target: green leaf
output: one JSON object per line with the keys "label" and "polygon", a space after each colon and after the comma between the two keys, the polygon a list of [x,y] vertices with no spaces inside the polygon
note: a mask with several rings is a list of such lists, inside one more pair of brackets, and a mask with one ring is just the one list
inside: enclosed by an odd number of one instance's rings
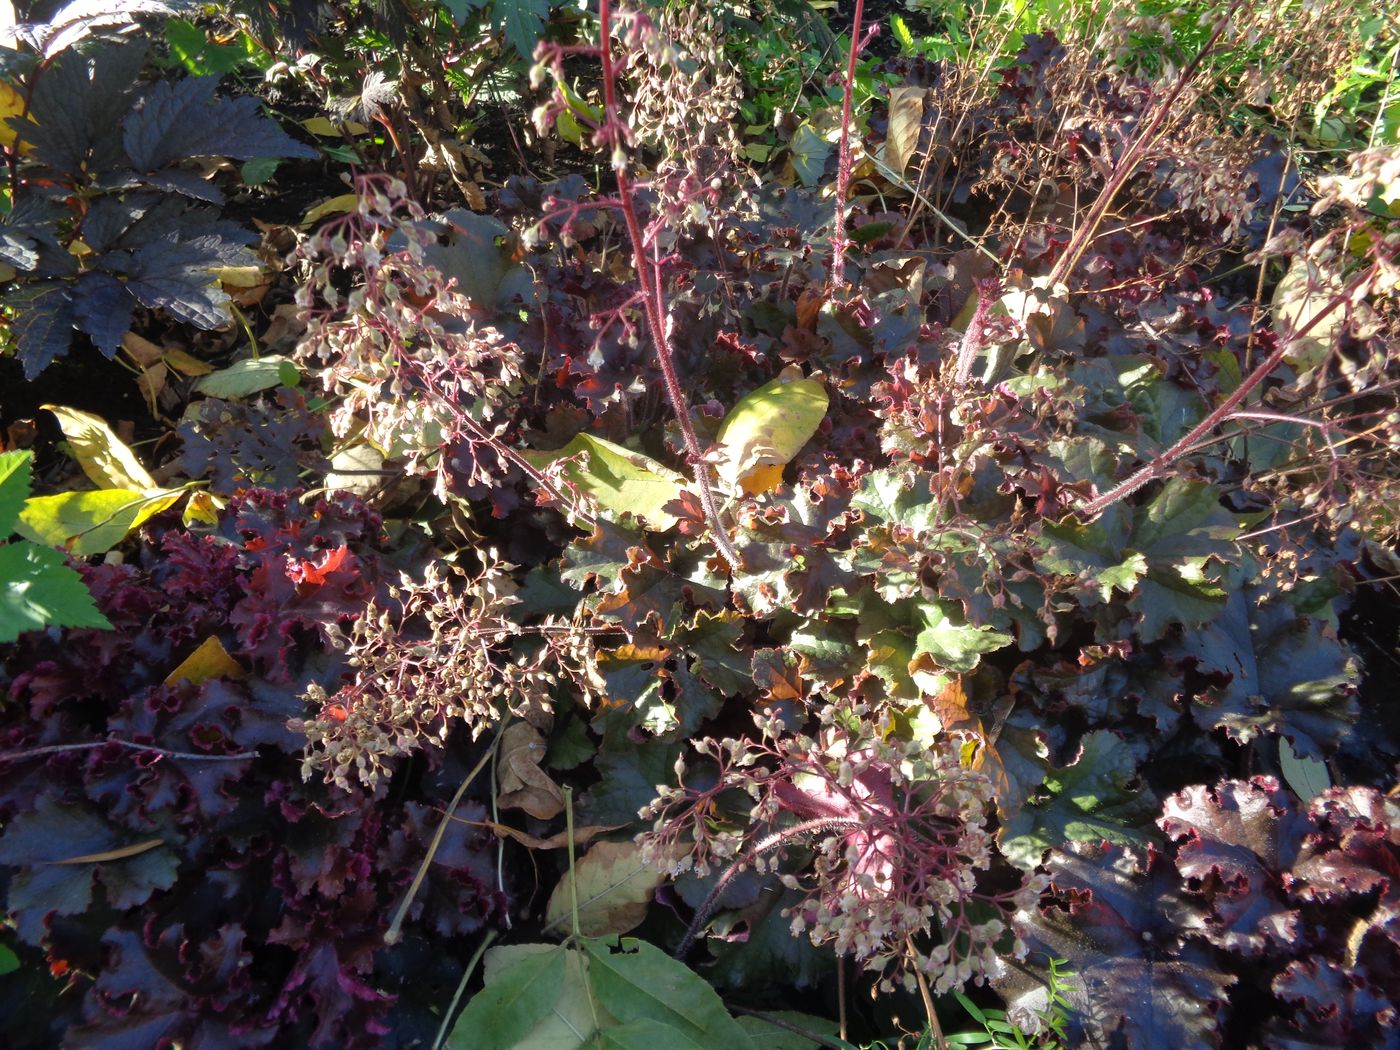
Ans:
{"label": "green leaf", "polygon": [[23,632],[48,626],[110,628],[111,624],[98,609],[78,573],[64,563],[64,557],[56,550],[28,543],[0,544],[0,643],[14,641]]}
{"label": "green leaf", "polygon": [[4,945],[0,945],[0,977],[16,971],[20,965],[18,957],[10,948]]}
{"label": "green leaf", "polygon": [[1025,805],[1006,823],[1001,848],[1008,860],[1027,870],[1042,862],[1044,849],[1057,848],[1070,841],[1097,842],[1105,841],[1141,848],[1148,838],[1138,827],[1149,827],[1157,809],[1150,793],[1136,786],[1137,763],[1127,745],[1113,733],[1102,729],[1084,736],[1078,761],[1068,768],[1050,771],[1044,780],[1048,798]]}
{"label": "green leaf", "polygon": [[1286,737],[1279,737],[1279,760],[1284,779],[1305,805],[1330,788],[1330,779],[1326,764],[1315,759],[1299,757]]}
{"label": "green leaf", "polygon": [[673,1048],[677,1050],[703,1050],[705,1044],[696,1041],[678,1029],[658,1021],[646,1019],[625,1025],[603,1030],[600,1034],[601,1047],[619,1050],[656,1050],[660,1047]]}
{"label": "green leaf", "polygon": [[746,479],[759,482],[756,487],[745,486],[750,492],[763,491],[776,486],[754,473],[765,467],[782,467],[792,460],[816,431],[827,411],[828,397],[824,384],[814,379],[801,378],[797,368],[788,368],[779,377],[744,396],[727,415],[718,432],[716,442],[726,456],[716,471],[731,487]]}
{"label": "green leaf", "polygon": [[267,182],[272,178],[281,162],[280,158],[270,157],[256,157],[244,162],[240,168],[240,176],[245,185],[256,186]]}
{"label": "green leaf", "polygon": [[524,58],[531,59],[536,44],[541,36],[548,16],[549,0],[494,0],[492,8],[493,14],[501,28],[507,42]]}
{"label": "green leaf", "polygon": [[[671,1027],[695,1044],[707,1050],[741,1050],[751,1045],[747,1035],[729,1014],[715,991],[705,980],[650,943],[631,938],[623,938],[618,952],[609,951],[605,942],[590,939],[580,943],[590,960],[589,973],[596,997],[602,1005],[625,1025],[648,1021]],[[662,1042],[651,1046],[673,1045]]]}
{"label": "green leaf", "polygon": [[810,122],[803,122],[794,132],[789,144],[794,171],[805,188],[814,189],[819,183],[824,173],[825,166],[834,149],[833,143],[815,129]]}
{"label": "green leaf", "polygon": [[924,626],[915,639],[915,659],[922,654],[930,654],[941,669],[957,672],[968,672],[976,667],[983,653],[992,652],[1011,644],[1014,636],[983,626],[976,626],[964,623],[953,602],[938,601],[921,606],[920,612]]}
{"label": "green leaf", "polygon": [[115,546],[147,519],[174,504],[183,493],[179,490],[157,490],[151,493],[127,489],[107,489],[98,491],[72,492],[28,499],[16,527],[20,535],[37,543],[66,550],[75,557],[104,553]]}
{"label": "green leaf", "polygon": [[596,500],[600,507],[616,516],[630,514],[659,530],[668,529],[676,523],[676,517],[663,509],[666,504],[679,498],[686,480],[654,460],[598,437],[580,433],[563,448],[554,452],[523,452],[524,457],[536,467],[542,469],[560,460],[583,453],[587,455],[587,464],[569,463],[562,469],[563,476],[582,492]]}
{"label": "green leaf", "polygon": [[257,359],[247,359],[197,379],[194,389],[198,392],[210,397],[229,399],[245,397],[284,384],[283,365],[295,366],[287,359],[279,355],[266,355]]}
{"label": "green leaf", "polygon": [[548,950],[519,955],[509,966],[490,976],[484,988],[474,996],[459,1016],[446,1046],[455,1050],[510,1050],[520,1045],[527,1034],[548,1016],[559,998],[567,976],[567,953],[563,947],[553,947]]}
{"label": "green leaf", "polygon": [[[761,1046],[766,1050],[814,1050],[823,1045],[787,1029],[779,1027],[762,1018],[749,1015],[737,1017],[738,1023],[747,1033],[755,1046]],[[765,1016],[784,1021],[794,1026],[828,1038],[838,1036],[840,1026],[834,1021],[795,1011],[769,1011]]]}
{"label": "green leaf", "polygon": [[9,537],[14,531],[18,518],[32,485],[32,453],[25,451],[0,452],[0,540]]}

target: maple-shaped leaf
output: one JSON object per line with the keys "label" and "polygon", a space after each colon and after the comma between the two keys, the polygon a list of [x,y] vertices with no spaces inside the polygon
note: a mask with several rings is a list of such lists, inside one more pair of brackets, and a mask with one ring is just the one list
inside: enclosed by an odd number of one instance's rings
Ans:
{"label": "maple-shaped leaf", "polygon": [[9,122],[21,141],[29,145],[34,160],[67,178],[76,178],[85,173],[107,172],[124,166],[120,138],[114,133],[129,110],[132,88],[146,59],[146,47],[141,43],[105,46],[87,52],[67,51],[36,76],[28,110],[32,121],[13,117]]}
{"label": "maple-shaped leaf", "polygon": [[[1079,1021],[1096,1045],[1120,1045],[1136,1050],[1217,1050],[1221,1045],[1227,990],[1237,979],[1220,968],[1210,951],[1183,939],[1183,923],[1191,919],[1193,907],[1180,896],[1180,876],[1167,859],[1149,849],[1146,865],[1122,847],[1095,848],[1079,846],[1051,852],[1046,864],[1055,890],[1069,898],[1068,912],[1057,906],[1038,909],[1034,915],[1020,916],[1024,938],[1032,951],[1067,960],[1078,990],[1071,997]],[[1028,991],[1027,981],[1011,969],[993,982],[1006,997],[1014,1021],[1017,1003]]]}
{"label": "maple-shaped leaf", "polygon": [[123,337],[131,326],[135,303],[126,286],[110,273],[89,272],[82,275],[73,286],[71,295],[74,314],[74,326],[89,336],[100,351],[108,358],[114,357]]}
{"label": "maple-shaped leaf", "polygon": [[1212,944],[1256,958],[1270,945],[1288,945],[1297,937],[1298,915],[1284,895],[1279,873],[1292,865],[1309,824],[1272,778],[1257,777],[1249,781],[1223,781],[1213,789],[1198,784],[1166,799],[1159,825],[1168,837],[1179,843],[1176,865],[1184,877],[1193,880],[1193,892],[1211,907],[1202,930]]}
{"label": "maple-shaped leaf", "polygon": [[1128,745],[1114,733],[1100,730],[1084,736],[1077,760],[1067,768],[1050,770],[1045,779],[1043,797],[1030,799],[1005,825],[1001,848],[1009,860],[1028,870],[1038,866],[1045,850],[1073,841],[1094,843],[1106,841],[1142,849],[1149,839],[1150,820],[1156,808],[1150,791],[1137,782],[1137,759]]}
{"label": "maple-shaped leaf", "polygon": [[1043,526],[1049,544],[1037,562],[1043,571],[1070,578],[1085,602],[1109,603],[1116,592],[1129,595],[1128,607],[1140,617],[1139,632],[1144,641],[1159,641],[1173,622],[1195,627],[1212,621],[1224,607],[1226,594],[1219,581],[1224,565],[1235,558],[1236,524],[1219,503],[1218,490],[1206,483],[1173,477],[1150,503],[1134,510],[1120,504],[1111,507],[1096,521],[1086,524],[1069,519]]}
{"label": "maple-shaped leaf", "polygon": [[192,77],[177,81],[164,80],[152,85],[123,125],[123,145],[134,168],[142,173],[153,172],[177,161],[194,158],[223,157],[246,160],[256,157],[284,157],[314,159],[317,151],[290,138],[281,128],[261,114],[259,100],[254,97],[215,98],[219,77]]}
{"label": "maple-shaped leaf", "polygon": [[1201,728],[1223,728],[1234,740],[1249,741],[1263,733],[1280,733],[1289,740],[1297,756],[1323,760],[1351,733],[1360,713],[1354,690],[1357,677],[1356,663],[1328,625],[1297,613],[1286,597],[1257,586],[1232,591],[1222,616],[1168,646],[1168,652],[1176,661],[1193,664],[1210,685],[1190,711]]}
{"label": "maple-shaped leaf", "polygon": [[166,310],[178,319],[205,330],[216,329],[228,321],[226,306],[230,300],[215,278],[212,269],[218,265],[224,245],[217,237],[203,237],[181,242],[168,237],[142,246],[132,254],[126,289],[144,306]]}
{"label": "maple-shaped leaf", "polygon": [[26,379],[32,380],[55,359],[64,355],[70,346],[76,317],[69,283],[64,281],[38,281],[10,286],[0,296],[0,305],[15,311],[8,328],[15,340],[18,359],[23,367]]}

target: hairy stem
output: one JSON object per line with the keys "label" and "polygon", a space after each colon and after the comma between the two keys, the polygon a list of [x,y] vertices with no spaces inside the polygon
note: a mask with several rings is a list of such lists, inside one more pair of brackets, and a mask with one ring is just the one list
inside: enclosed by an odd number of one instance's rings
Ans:
{"label": "hairy stem", "polygon": [[650,254],[634,202],[634,191],[620,134],[616,97],[616,75],[611,52],[610,0],[599,0],[600,52],[604,96],[603,141],[610,149],[620,204],[632,249],[634,267],[641,285],[644,315],[662,373],[665,389],[678,421],[694,473],[698,496],[718,550],[732,569],[739,569],[740,559],[721,521],[704,460],[704,453],[690,419],[688,404],[678,378],[665,320],[666,312],[660,277],[660,261]]}
{"label": "hairy stem", "polygon": [[851,30],[850,48],[843,88],[843,100],[835,198],[835,213],[832,240],[832,265],[830,279],[830,291],[834,294],[837,290],[845,287],[844,272],[844,256],[847,245],[845,230],[845,218],[846,202],[851,170],[850,129],[856,63],[861,41],[864,0],[856,0]]}
{"label": "hairy stem", "polygon": [[1129,478],[1085,505],[1079,513],[1086,522],[1095,518],[1109,507],[1129,496],[1149,483],[1162,477],[1173,463],[1191,450],[1202,437],[1228,419],[1241,402],[1279,366],[1295,342],[1309,334],[1311,330],[1345,304],[1356,299],[1380,272],[1379,264],[1373,264],[1362,272],[1296,331],[1280,341],[1278,347],[1240,383],[1238,387],[1194,428]]}

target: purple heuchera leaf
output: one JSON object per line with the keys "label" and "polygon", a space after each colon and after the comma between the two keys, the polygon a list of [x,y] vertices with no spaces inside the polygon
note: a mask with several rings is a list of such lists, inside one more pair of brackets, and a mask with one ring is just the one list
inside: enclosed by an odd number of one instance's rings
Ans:
{"label": "purple heuchera leaf", "polygon": [[1289,797],[1271,777],[1257,777],[1250,781],[1223,781],[1213,790],[1199,784],[1167,799],[1158,825],[1178,845],[1177,866],[1183,876],[1194,881],[1193,891],[1212,908],[1203,928],[1206,938],[1218,946],[1257,957],[1270,945],[1290,944],[1296,937],[1299,918],[1286,897],[1278,873],[1293,864],[1308,828],[1307,819],[1295,811]]}

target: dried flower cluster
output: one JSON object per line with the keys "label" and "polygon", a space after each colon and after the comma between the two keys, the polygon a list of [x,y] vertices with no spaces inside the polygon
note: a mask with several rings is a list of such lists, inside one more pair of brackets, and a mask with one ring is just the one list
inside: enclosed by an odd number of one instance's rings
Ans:
{"label": "dried flower cluster", "polygon": [[398,179],[376,176],[358,180],[356,210],[324,224],[302,245],[297,258],[308,269],[297,293],[297,304],[308,313],[308,326],[296,352],[304,362],[321,365],[321,383],[337,402],[329,417],[334,434],[341,439],[364,438],[390,458],[402,459],[408,473],[434,478],[435,494],[444,501],[451,492],[490,487],[514,458],[498,439],[506,427],[507,391],[521,372],[521,349],[475,318],[470,300],[429,263],[424,252],[438,234]]}
{"label": "dried flower cluster", "polygon": [[[645,856],[675,874],[692,869],[703,876],[715,865],[728,866],[721,885],[743,868],[777,871],[784,885],[805,895],[789,912],[793,931],[852,957],[888,982],[899,973],[912,988],[916,968],[932,977],[938,993],[957,988],[996,969],[998,952],[1025,953],[1008,920],[1015,910],[1032,907],[1045,885],[1040,878],[992,868],[996,845],[987,820],[993,804],[992,781],[963,763],[961,741],[949,735],[930,742],[900,740],[862,711],[827,707],[816,735],[789,734],[770,710],[757,718],[761,739],[703,740],[696,749],[719,765],[717,777],[690,777],[691,786],[667,788],[642,815],[655,819],[655,829],[642,837]],[[754,802],[743,831],[723,825],[721,815],[739,792]],[[932,936],[931,949],[918,944]]]}
{"label": "dried flower cluster", "polygon": [[517,602],[511,566],[486,550],[485,564],[474,576],[445,561],[431,562],[421,583],[406,577],[389,589],[389,601],[372,604],[354,626],[348,653],[355,677],[332,695],[315,683],[304,696],[319,712],[292,727],[307,734],[302,777],[318,772],[343,789],[355,780],[372,787],[388,772],[387,761],[412,753],[432,741],[442,743],[459,719],[477,736],[509,713],[535,720],[549,716],[553,691],[563,679],[578,685],[584,703],[591,704],[596,683],[595,656],[589,635],[572,622],[551,618],[526,628],[511,620],[510,609]]}

